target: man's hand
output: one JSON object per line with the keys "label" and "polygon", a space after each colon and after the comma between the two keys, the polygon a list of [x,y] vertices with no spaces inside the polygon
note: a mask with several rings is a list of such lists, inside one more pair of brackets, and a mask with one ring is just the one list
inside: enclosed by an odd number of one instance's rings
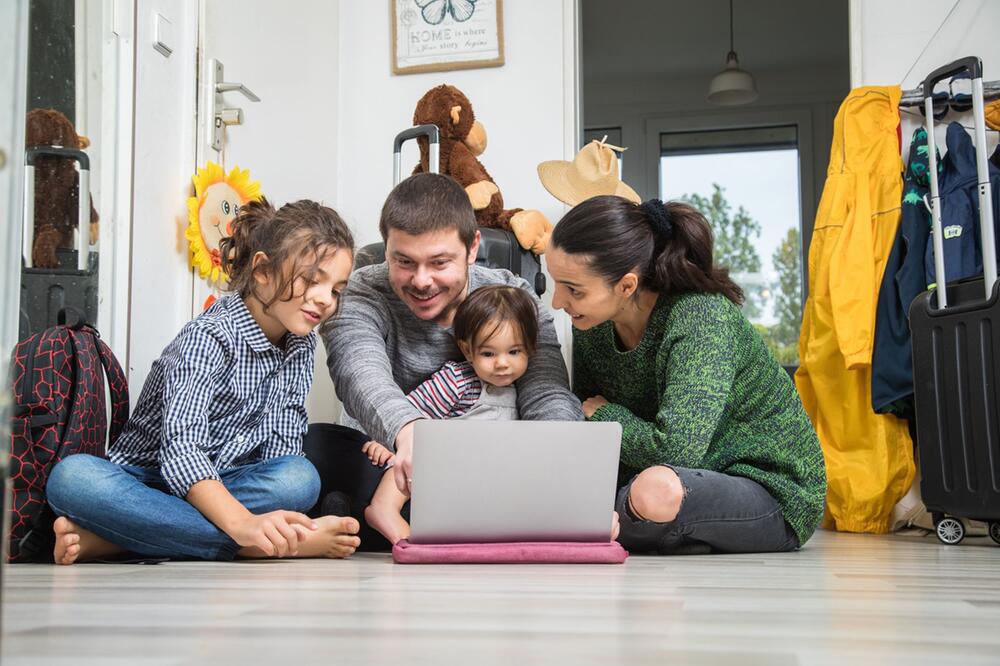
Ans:
{"label": "man's hand", "polygon": [[597,395],[584,401],[582,405],[582,409],[586,418],[591,418],[596,411],[601,407],[610,403],[603,396]]}
{"label": "man's hand", "polygon": [[398,489],[406,496],[410,496],[410,487],[412,483],[412,455],[413,431],[416,421],[412,421],[404,426],[399,432],[395,442],[394,477]]}
{"label": "man's hand", "polygon": [[393,459],[394,455],[388,448],[376,441],[371,440],[362,445],[362,452],[368,456],[373,465],[381,466]]}
{"label": "man's hand", "polygon": [[300,540],[304,539],[305,532],[293,529],[293,525],[300,525],[309,530],[317,529],[316,523],[303,514],[290,511],[279,510],[264,514],[251,514],[236,523],[228,532],[229,536],[242,547],[257,547],[269,557],[284,557],[297,555]]}

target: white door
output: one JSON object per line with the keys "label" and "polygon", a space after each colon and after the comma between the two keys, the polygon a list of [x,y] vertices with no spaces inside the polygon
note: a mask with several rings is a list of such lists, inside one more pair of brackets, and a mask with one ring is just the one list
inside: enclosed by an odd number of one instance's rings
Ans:
{"label": "white door", "polygon": [[[220,151],[211,148],[208,129],[212,126],[212,92],[203,84],[199,93],[199,166],[210,160],[230,170],[236,166],[249,170],[251,178],[260,182],[264,195],[277,206],[303,198],[315,199],[337,208],[338,68],[339,3],[326,0],[297,0],[294,4],[251,0],[202,0],[201,35],[199,71],[203,82],[208,82],[213,61],[223,63],[225,82],[240,83],[261,98],[257,103],[237,92],[224,93],[225,107],[243,110],[243,124],[227,126]],[[319,345],[313,389],[307,403],[311,421],[334,421],[340,410],[326,366],[323,344]],[[206,281],[195,278],[194,315],[212,292]],[[389,153],[389,146],[378,146]]]}
{"label": "white door", "polygon": [[191,179],[196,167],[196,65],[198,0],[137,0],[135,10],[135,89],[131,272],[130,276],[128,377],[133,405],[152,364],[192,314],[192,280],[184,234],[187,223],[187,200],[191,191]]}

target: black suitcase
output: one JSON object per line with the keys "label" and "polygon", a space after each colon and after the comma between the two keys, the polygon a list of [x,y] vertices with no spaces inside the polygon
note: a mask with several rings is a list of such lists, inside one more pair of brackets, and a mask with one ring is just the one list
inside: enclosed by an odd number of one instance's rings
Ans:
{"label": "black suitcase", "polygon": [[[980,216],[984,277],[957,282],[922,294],[913,301],[909,311],[912,341],[917,441],[922,474],[921,489],[924,502],[933,517],[937,536],[945,544],[958,544],[966,534],[961,518],[988,522],[990,538],[1000,544],[1000,408],[997,403],[1000,380],[1000,292],[998,288],[991,195],[986,162],[981,63],[978,58],[966,58],[934,71],[924,82],[923,87],[929,136],[933,136],[933,115],[930,99],[936,82],[968,69],[973,79],[979,171]],[[929,150],[936,275],[944,275],[940,206],[934,150]]]}
{"label": "black suitcase", "polygon": [[[539,297],[546,291],[546,277],[542,270],[539,257],[521,247],[513,233],[499,229],[481,228],[481,242],[476,263],[485,267],[506,269],[526,280]],[[400,181],[401,173],[401,146],[408,140],[420,137],[427,137],[429,141],[429,168],[432,173],[438,172],[439,129],[434,125],[423,125],[404,130],[394,138],[394,185]],[[383,262],[385,258],[384,243],[373,243],[358,249],[355,258],[355,268]]]}
{"label": "black suitcase", "polygon": [[[91,207],[89,185],[89,160],[84,152],[55,146],[40,146],[26,150],[23,258],[20,301],[19,339],[23,340],[33,334],[57,325],[59,312],[68,307],[81,311],[85,322],[96,326],[98,309],[98,254],[90,251],[89,227]],[[32,251],[34,238],[34,168],[38,157],[52,157],[75,160],[79,164],[78,199],[78,245],[76,249],[58,248],[59,267],[54,268],[37,268],[32,266]]]}

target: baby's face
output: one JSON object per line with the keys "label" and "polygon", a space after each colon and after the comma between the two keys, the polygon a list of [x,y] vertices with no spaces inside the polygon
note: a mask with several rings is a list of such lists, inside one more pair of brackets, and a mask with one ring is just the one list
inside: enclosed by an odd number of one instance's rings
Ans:
{"label": "baby's face", "polygon": [[472,364],[477,375],[481,380],[495,386],[509,386],[521,377],[528,368],[528,352],[522,342],[519,330],[505,321],[489,339],[481,341],[474,351],[468,349],[462,344],[463,352]]}

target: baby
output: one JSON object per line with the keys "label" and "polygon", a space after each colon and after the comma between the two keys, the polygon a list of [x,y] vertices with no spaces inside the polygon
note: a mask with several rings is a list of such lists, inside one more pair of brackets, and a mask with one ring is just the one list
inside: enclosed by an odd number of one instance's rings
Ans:
{"label": "baby", "polygon": [[[480,288],[472,292],[457,309],[454,321],[454,337],[466,362],[450,361],[406,397],[426,418],[443,419],[460,418],[465,419],[518,420],[516,389],[513,384],[527,371],[529,359],[534,352],[538,328],[536,304],[528,292],[516,287],[497,285]],[[400,513],[407,499],[397,488],[390,468],[383,477],[365,514],[366,521],[393,543],[409,536],[409,526]],[[362,448],[374,464],[382,465],[392,460],[393,453],[379,442],[369,441]]]}

